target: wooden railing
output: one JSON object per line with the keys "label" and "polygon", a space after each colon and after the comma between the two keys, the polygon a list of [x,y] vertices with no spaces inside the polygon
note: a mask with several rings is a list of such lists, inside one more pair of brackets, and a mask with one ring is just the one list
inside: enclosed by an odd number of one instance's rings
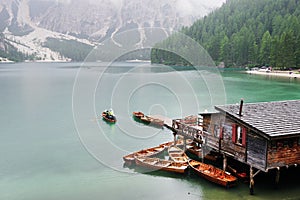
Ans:
{"label": "wooden railing", "polygon": [[172,127],[175,131],[176,129],[176,133],[185,137],[188,138],[192,139],[200,143],[204,142],[203,141],[204,134],[199,125],[199,128],[194,128],[196,127],[191,126],[191,124],[186,124],[180,121],[181,120],[174,119],[172,122]]}

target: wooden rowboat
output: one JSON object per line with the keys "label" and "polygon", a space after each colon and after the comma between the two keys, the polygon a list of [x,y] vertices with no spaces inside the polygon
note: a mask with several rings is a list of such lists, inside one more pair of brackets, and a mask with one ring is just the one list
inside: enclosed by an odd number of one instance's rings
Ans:
{"label": "wooden rowboat", "polygon": [[128,166],[131,166],[135,164],[135,161],[136,157],[147,157],[158,156],[164,152],[165,148],[165,146],[161,145],[159,146],[146,149],[143,149],[139,151],[131,153],[127,155],[123,156],[123,159]]}
{"label": "wooden rowboat", "polygon": [[237,178],[229,173],[212,165],[207,164],[194,160],[189,160],[188,163],[191,169],[198,175],[214,183],[218,184],[227,188],[235,186],[237,182]]}
{"label": "wooden rowboat", "polygon": [[199,158],[203,157],[202,156],[202,151],[201,147],[197,146],[198,145],[190,144],[192,145],[187,145],[186,147],[186,151],[198,157]]}
{"label": "wooden rowboat", "polygon": [[188,157],[182,149],[175,145],[171,145],[168,149],[168,152],[170,159],[178,163],[187,163],[188,161]]}
{"label": "wooden rowboat", "polygon": [[134,119],[145,124],[161,128],[162,126],[163,128],[164,122],[163,120],[148,116],[143,113],[144,112],[136,111],[138,112],[133,112],[133,115]]}
{"label": "wooden rowboat", "polygon": [[152,170],[159,170],[177,173],[181,173],[181,174],[185,173],[188,168],[188,163],[178,163],[173,161],[160,159],[158,158],[141,157],[137,157],[135,160],[137,166],[146,168]]}
{"label": "wooden rowboat", "polygon": [[144,116],[140,118],[141,121],[146,124],[157,127],[163,127],[164,123],[164,121],[159,119],[154,118],[149,116],[144,115]]}
{"label": "wooden rowboat", "polygon": [[131,166],[135,164],[135,158],[138,157],[151,157],[158,156],[164,153],[165,150],[170,146],[174,144],[174,142],[165,142],[167,143],[163,143],[158,146],[149,148],[148,149],[144,149],[131,153],[127,155],[123,156],[123,159],[127,166]]}
{"label": "wooden rowboat", "polygon": [[[158,156],[164,153],[165,150],[168,149],[169,146],[174,145],[174,142],[173,141],[169,142],[163,143],[158,146],[149,148],[148,149],[144,149],[131,153],[127,155],[123,156],[123,159],[125,163],[127,166],[131,166],[135,164],[135,158],[138,157],[151,157]],[[183,143],[183,141],[182,140],[178,140],[176,144],[178,145],[182,145]]]}
{"label": "wooden rowboat", "polygon": [[[192,143],[193,144],[188,144],[186,147],[186,152],[191,154],[197,157],[195,158],[197,159],[202,158],[202,151],[201,147],[198,146]],[[217,161],[218,157],[219,156],[215,154],[217,153],[210,152],[209,153],[204,155],[204,157],[206,160],[215,161],[213,162]]]}
{"label": "wooden rowboat", "polygon": [[115,116],[114,115],[108,116],[107,115],[105,112],[102,112],[102,118],[106,121],[110,123],[115,123],[117,121]]}
{"label": "wooden rowboat", "polygon": [[136,117],[134,118],[140,120],[142,116],[143,117],[144,117],[144,113],[143,112],[137,111],[138,112],[133,112],[133,117]]}
{"label": "wooden rowboat", "polygon": [[232,167],[228,165],[227,164],[227,168],[233,175],[234,173],[234,177],[235,176],[241,180],[246,181],[249,179],[249,175],[248,177],[247,173],[243,172],[239,172],[235,169]]}

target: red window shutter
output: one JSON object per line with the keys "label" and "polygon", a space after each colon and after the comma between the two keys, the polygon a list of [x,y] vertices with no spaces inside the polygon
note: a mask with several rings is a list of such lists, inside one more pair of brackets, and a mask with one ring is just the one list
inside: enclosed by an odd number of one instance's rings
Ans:
{"label": "red window shutter", "polygon": [[244,126],[242,130],[242,146],[246,146],[246,136],[247,130]]}
{"label": "red window shutter", "polygon": [[223,133],[224,129],[221,125],[220,130],[219,138],[222,139],[223,139]]}
{"label": "red window shutter", "polygon": [[237,137],[236,128],[236,124],[232,124],[232,142],[235,143],[236,143],[236,137],[237,139],[236,135]]}

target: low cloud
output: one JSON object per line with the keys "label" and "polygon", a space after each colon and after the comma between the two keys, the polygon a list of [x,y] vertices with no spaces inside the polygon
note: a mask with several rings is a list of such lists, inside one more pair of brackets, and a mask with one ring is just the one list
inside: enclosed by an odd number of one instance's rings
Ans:
{"label": "low cloud", "polygon": [[177,0],[176,2],[176,6],[178,10],[184,14],[198,16],[208,8],[210,9],[213,8],[213,9],[221,6],[226,0],[186,0]]}

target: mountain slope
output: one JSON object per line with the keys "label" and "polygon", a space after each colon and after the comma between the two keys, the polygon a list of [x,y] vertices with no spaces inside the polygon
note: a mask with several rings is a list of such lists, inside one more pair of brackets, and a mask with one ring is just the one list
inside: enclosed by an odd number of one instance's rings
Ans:
{"label": "mountain slope", "polygon": [[[249,67],[266,65],[270,65],[277,68],[300,68],[300,2],[296,0],[254,0],[250,1],[244,0],[232,0],[227,2],[221,7],[203,19],[197,20],[192,26],[184,28],[182,32],[201,44],[207,50],[210,55],[217,63],[224,62],[226,66],[245,66]],[[165,54],[165,57],[161,57],[162,53],[158,50],[153,56],[153,62],[170,62],[167,57],[171,57],[176,60],[173,55]],[[177,41],[174,35],[173,38],[168,40],[164,45],[171,46],[177,46],[171,41]]]}
{"label": "mountain slope", "polygon": [[50,60],[63,60],[67,59],[63,54],[56,52],[57,48],[52,50],[44,45],[48,38],[54,38],[58,40],[71,40],[83,43],[91,46],[96,46],[102,41],[108,38],[113,38],[117,33],[132,29],[138,29],[138,38],[137,42],[140,47],[143,47],[144,37],[148,37],[141,30],[146,27],[159,27],[165,29],[167,34],[184,26],[191,25],[196,19],[205,15],[220,5],[225,0],[219,0],[204,4],[194,0],[90,0],[70,0],[66,1],[56,0],[1,0],[0,5],[0,29],[4,34],[4,39],[20,51],[31,55],[35,55],[37,59]]}

